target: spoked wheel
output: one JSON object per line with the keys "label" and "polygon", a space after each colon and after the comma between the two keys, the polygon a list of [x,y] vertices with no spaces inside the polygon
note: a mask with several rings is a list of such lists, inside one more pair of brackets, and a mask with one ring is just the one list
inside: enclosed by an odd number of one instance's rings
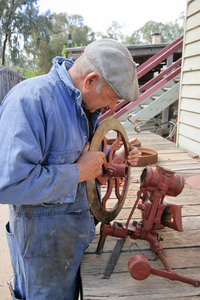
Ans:
{"label": "spoked wheel", "polygon": [[[129,145],[127,136],[124,128],[118,120],[114,119],[107,119],[101,123],[96,131],[91,143],[90,147],[90,151],[103,151],[106,157],[103,164],[102,169],[101,175],[97,177],[97,181],[101,184],[101,195],[104,188],[104,195],[100,198],[102,198],[101,203],[99,198],[95,179],[86,182],[86,184],[88,199],[92,212],[97,220],[103,223],[108,223],[116,218],[123,206],[127,193],[130,180],[130,176],[131,168],[127,162],[125,158],[124,161],[120,158],[115,158],[114,154],[119,144],[122,143],[125,149],[126,157],[128,156],[129,150]],[[116,138],[108,150],[106,135],[110,131],[116,131]],[[114,190],[116,198],[115,200],[109,201],[109,199],[113,191]]]}

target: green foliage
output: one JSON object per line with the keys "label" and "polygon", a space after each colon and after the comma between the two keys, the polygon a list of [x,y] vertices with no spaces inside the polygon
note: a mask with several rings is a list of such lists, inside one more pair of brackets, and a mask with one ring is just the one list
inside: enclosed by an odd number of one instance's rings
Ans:
{"label": "green foliage", "polygon": [[117,40],[122,41],[124,40],[124,36],[121,32],[120,29],[121,31],[122,27],[118,22],[114,21],[110,24],[112,25],[107,29],[107,37],[110,38]]}
{"label": "green foliage", "polygon": [[[14,62],[19,53],[20,43],[21,42],[26,41],[28,37],[31,30],[35,27],[35,23],[38,13],[37,0],[25,0],[27,1],[21,0],[2,0],[0,8],[0,30],[1,28],[0,40],[2,47],[2,65],[5,65],[5,55],[8,42],[11,53],[11,57]],[[23,37],[22,41],[19,38]]]}
{"label": "green foliage", "polygon": [[87,45],[93,41],[95,40],[95,34],[89,26],[84,25],[84,20],[82,16],[78,15],[70,15],[68,19],[69,21],[68,27],[67,28],[68,32],[71,36],[72,40],[72,45],[69,45],[67,42],[67,46],[70,47],[70,46],[75,47],[75,44],[78,48],[79,47],[83,45]]}
{"label": "green foliage", "polygon": [[63,45],[62,56],[62,57],[66,57],[66,47],[67,46]]}
{"label": "green foliage", "polygon": [[48,11],[46,14],[39,16],[37,24],[37,30],[33,30],[26,44],[26,51],[38,60],[38,70],[39,74],[43,74],[49,71],[52,65],[52,59],[56,56],[61,55],[65,57],[66,53],[66,48],[70,45],[68,44],[69,34],[70,34],[72,38],[72,46],[76,45],[79,46],[90,44],[89,43],[94,40],[94,34],[90,28],[83,25],[83,18],[78,15],[73,15],[69,16],[65,13],[55,14],[51,14]]}
{"label": "green foliage", "polygon": [[28,79],[29,78],[33,77],[38,76],[38,70],[33,70],[29,69],[25,71],[24,76],[24,77]]}
{"label": "green foliage", "polygon": [[72,37],[72,44],[73,48],[75,45],[78,47],[85,45],[87,45],[93,41],[95,40],[95,35],[93,31],[87,26],[76,27],[75,25],[69,24],[68,27],[68,29]]}
{"label": "green foliage", "polygon": [[182,34],[183,34],[184,27],[183,16],[179,17],[179,21],[182,19],[182,22],[175,21],[174,23],[172,22],[164,24],[160,22],[149,21],[142,27],[138,30],[138,33],[141,34],[142,42],[147,44],[152,42],[152,35],[155,33],[160,33],[161,35],[161,42],[164,43],[170,43],[176,39]]}
{"label": "green foliage", "polygon": [[[105,35],[100,32],[93,32],[91,28],[85,25],[82,15],[69,15],[66,13],[52,14],[49,9],[43,14],[39,15],[37,4],[37,0],[1,0],[0,11],[0,38],[2,53],[2,62],[5,66],[5,56],[7,44],[9,46],[9,56],[6,57],[7,61],[14,69],[27,78],[48,72],[52,66],[52,59],[56,56],[66,56],[66,49],[72,47],[84,47],[99,37],[104,38],[112,38],[121,42],[127,45],[135,44],[152,43],[152,33],[161,33],[161,42],[170,43],[183,33],[184,23],[184,15],[182,14],[179,19],[174,22],[164,24],[160,22],[149,21],[144,26],[132,32],[131,36],[124,36],[122,33],[122,27],[118,22],[113,21],[107,30]],[[21,50],[23,46],[25,51]]]}
{"label": "green foliage", "polygon": [[134,31],[131,36],[126,36],[123,42],[123,44],[127,45],[142,44],[141,35],[139,31]]}

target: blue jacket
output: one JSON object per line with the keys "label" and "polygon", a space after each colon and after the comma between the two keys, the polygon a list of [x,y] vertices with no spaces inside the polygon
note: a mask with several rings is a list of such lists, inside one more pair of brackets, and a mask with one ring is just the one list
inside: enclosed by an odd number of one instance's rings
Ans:
{"label": "blue jacket", "polygon": [[[57,56],[53,61],[53,66],[48,74],[25,80],[13,88],[3,100],[0,112],[0,203],[10,204],[10,221],[7,225],[8,241],[15,274],[24,272],[24,279],[15,277],[15,290],[22,299],[68,299],[66,295],[59,297],[59,293],[64,293],[62,287],[67,290],[68,298],[72,299],[73,290],[71,291],[83,252],[91,241],[94,235],[94,221],[89,218],[91,214],[88,205],[85,182],[79,183],[79,170],[75,162],[79,157],[89,137],[88,121],[81,105],[82,99],[80,91],[75,88],[63,64],[69,69],[73,62]],[[36,258],[41,257],[40,264],[45,264],[45,257],[50,256],[52,265],[54,256],[58,260],[58,253],[63,260],[60,264],[71,266],[69,277],[64,285],[60,286],[56,279],[56,275],[52,277],[52,272],[47,267],[47,272],[40,277],[34,275],[39,266]],[[48,291],[40,287],[41,296],[35,288],[46,277],[47,283],[54,277],[55,285]],[[91,116],[94,132],[98,125],[99,110]],[[32,287],[27,290],[26,282],[30,279]],[[59,239],[57,235],[63,230],[65,237]],[[32,260],[31,269],[27,262]],[[42,282],[43,287],[49,284]],[[59,269],[56,274],[62,274]],[[15,270],[16,266],[22,271]],[[12,240],[14,235],[15,241]],[[78,235],[82,238],[78,239]],[[55,263],[59,266],[59,262]]]}
{"label": "blue jacket", "polygon": [[[82,100],[80,91],[75,88],[72,83],[70,78],[60,65],[65,59],[63,58],[54,58],[54,66],[48,74],[23,81],[11,90],[2,103],[0,114],[0,164],[1,168],[0,183],[0,202],[3,203],[19,205],[26,204],[56,203],[58,202],[73,203],[77,197],[77,189],[83,190],[83,196],[85,193],[85,183],[78,184],[79,176],[79,170],[75,162],[80,155],[88,139],[88,124],[87,119],[81,105]],[[97,120],[98,112],[93,114],[92,120],[95,131],[98,124]],[[88,207],[86,196],[82,204],[84,203],[84,207]],[[72,65],[72,61],[66,60],[69,69]]]}

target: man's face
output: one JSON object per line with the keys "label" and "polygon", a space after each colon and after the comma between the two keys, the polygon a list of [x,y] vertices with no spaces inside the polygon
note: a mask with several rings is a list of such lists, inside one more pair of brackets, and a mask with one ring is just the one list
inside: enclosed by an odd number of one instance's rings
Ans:
{"label": "man's face", "polygon": [[82,93],[83,100],[84,106],[88,111],[92,113],[98,109],[104,107],[109,107],[110,109],[114,109],[119,99],[119,98],[118,94],[114,91],[110,85],[105,85],[107,86],[102,87],[99,93],[97,93],[95,84],[91,84],[91,86],[86,93]]}

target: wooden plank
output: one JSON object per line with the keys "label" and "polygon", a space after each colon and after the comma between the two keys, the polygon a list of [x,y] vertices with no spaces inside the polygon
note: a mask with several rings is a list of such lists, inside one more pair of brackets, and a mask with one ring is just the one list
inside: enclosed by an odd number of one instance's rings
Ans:
{"label": "wooden plank", "polygon": [[193,112],[200,113],[200,100],[198,99],[194,99],[182,98],[181,107],[182,110]]}
{"label": "wooden plank", "polygon": [[[191,126],[186,124],[180,123],[179,128],[179,134],[189,138],[190,139],[194,140],[199,143],[200,143],[200,126],[199,128],[195,127],[190,128],[192,127]],[[200,100],[199,103],[200,105]]]}
{"label": "wooden plank", "polygon": [[198,155],[200,155],[200,150],[199,143],[188,138],[181,135],[179,135],[178,143],[180,147],[185,148],[186,148],[186,144],[187,145],[187,149],[192,152]]}
{"label": "wooden plank", "polygon": [[25,79],[25,78],[18,74],[7,68],[3,68],[1,69],[0,70],[0,83],[1,81],[0,88],[0,103],[11,88],[15,85],[21,81]]}
{"label": "wooden plank", "polygon": [[[170,204],[181,205],[182,207],[182,215],[183,217],[187,216],[191,216],[200,215],[200,197],[195,197],[190,195],[190,199],[188,200],[189,196],[187,195],[186,194],[184,198],[183,194],[180,198],[180,200],[176,198],[172,198],[170,199],[166,197],[164,201],[166,203]],[[126,220],[128,217],[135,202],[136,198],[136,195],[133,199],[133,197],[127,197],[123,206],[123,208],[120,212],[116,218],[118,220]],[[137,208],[136,208],[132,217],[132,221],[136,218],[141,218],[141,211]],[[109,201],[108,206],[107,204],[107,209],[112,208],[113,208],[116,203],[116,201],[112,200],[114,201]],[[191,201],[193,203],[188,204],[188,201]]]}
{"label": "wooden plank", "polygon": [[[182,199],[182,203],[180,204],[176,201],[166,201],[168,200],[164,201],[169,204],[181,205],[183,205],[182,210],[182,217],[189,216],[196,216],[200,215],[200,205],[194,205],[182,204],[183,203],[183,197]],[[119,220],[126,220],[128,215],[130,214],[131,210],[132,207],[128,207],[128,203],[126,203],[123,208],[119,214],[116,219]],[[137,209],[136,209],[133,215],[132,220],[139,219],[141,218],[141,212]],[[185,201],[187,201],[188,197],[185,197]],[[196,199],[196,201],[200,202],[200,199]]]}
{"label": "wooden plank", "polygon": [[[199,248],[191,247],[190,248],[170,249],[164,249],[164,253],[169,264],[174,269],[199,268],[200,254]],[[121,252],[116,265],[113,271],[113,274],[118,273],[124,273],[128,271],[127,265],[130,258],[135,255],[142,255],[146,257],[153,268],[162,269],[164,270],[165,268],[159,258],[149,249],[143,249],[142,251],[134,245],[128,249]],[[103,277],[107,264],[112,256],[112,252],[105,252],[101,255],[93,254],[89,254],[85,255],[82,264],[82,268],[90,259],[90,264],[88,268],[84,270],[84,274],[101,274]],[[98,263],[94,262],[98,259]],[[178,253],[178,258],[176,257]]]}
{"label": "wooden plank", "polygon": [[182,87],[181,96],[185,98],[198,99],[200,99],[199,90],[199,86],[197,85],[182,85]]}
{"label": "wooden plank", "polygon": [[186,20],[186,31],[187,31],[195,27],[199,26],[200,14],[199,8],[197,12],[196,10],[196,14],[195,12],[190,18],[189,16]]}
{"label": "wooden plank", "polygon": [[[193,204],[188,204],[188,196],[184,197],[182,197],[180,201],[177,201],[176,197],[175,199],[168,200],[167,198],[165,202],[169,204],[181,205],[182,207],[182,217],[191,216],[196,216],[200,215],[200,198],[193,197],[193,199],[191,198],[194,202],[198,202],[198,205],[197,203]],[[122,210],[121,210],[119,214],[116,218],[118,220],[125,220],[127,219],[135,202],[135,200],[131,198],[126,198],[126,200]],[[136,208],[132,217],[132,221],[136,219],[140,219],[141,217],[141,212],[140,210]],[[107,206],[110,207],[114,207],[111,204]]]}
{"label": "wooden plank", "polygon": [[[135,280],[130,276],[129,272],[125,272],[127,273],[113,274],[109,280],[102,279],[100,274],[94,274],[86,276],[83,273],[84,295],[84,300],[107,299],[132,299],[182,299],[186,298],[191,299],[192,296],[199,296],[199,289],[195,288],[191,285],[185,284],[181,282],[168,280],[168,279],[151,275],[144,281],[139,281]],[[181,274],[190,277],[195,277],[199,275],[199,269],[194,268],[196,269],[180,271]]]}
{"label": "wooden plank", "polygon": [[[186,159],[188,159],[188,152],[175,146],[176,145],[172,142],[169,143],[171,144],[167,144],[165,149],[165,147],[163,147],[163,143],[158,142],[160,143],[153,145],[153,150],[155,147],[155,149],[158,153],[159,154],[172,154],[170,153],[178,154],[177,157],[178,157],[180,153],[184,153]],[[152,148],[152,143],[151,146]]]}
{"label": "wooden plank", "polygon": [[[144,133],[142,132],[138,134],[130,133],[132,134],[128,133],[129,137],[131,138],[135,137],[140,140],[143,147],[152,148],[156,151],[160,149],[160,147],[163,149],[169,149],[173,148],[174,149],[178,149],[175,151],[181,151],[185,153],[188,158],[189,158],[188,151],[199,154],[198,153],[198,146],[190,149],[184,149],[184,145],[190,145],[190,141],[186,141],[182,144],[178,144],[181,148],[175,147],[175,144],[157,135],[150,133],[147,134],[146,132]],[[186,122],[190,122],[194,123],[193,126],[195,126],[195,121],[196,123],[196,127],[198,127],[200,121],[198,117],[193,120],[193,116],[191,114],[191,116],[187,114],[186,115],[184,111],[182,112],[183,116],[181,120],[183,119],[186,124]],[[166,166],[165,162],[161,162],[162,166]],[[184,159],[184,162],[182,160],[182,167],[185,162],[187,165],[187,163]],[[153,141],[153,146],[152,143],[152,139]],[[179,156],[177,156],[178,160]],[[160,165],[160,160],[159,163]]]}
{"label": "wooden plank", "polygon": [[192,85],[196,84],[199,85],[200,83],[200,67],[199,65],[199,70],[195,70],[188,72],[183,72],[182,75],[182,84],[189,85],[193,84]]}
{"label": "wooden plank", "polygon": [[[177,197],[165,196],[164,201],[168,203],[172,203],[180,205],[185,205],[187,204],[188,206],[196,204],[200,204],[200,195],[197,193],[193,193],[189,186],[188,192],[187,190],[186,192],[187,185],[185,185],[183,192],[179,195]],[[134,188],[129,188],[127,194],[127,195],[123,208],[131,208],[133,205],[137,197],[137,191],[139,190],[139,186],[137,186],[136,183]],[[114,191],[113,190],[110,197],[108,201],[107,199],[107,204],[106,206],[108,209],[114,207],[114,206],[118,200],[117,199]],[[103,190],[102,195],[104,195],[104,191]]]}
{"label": "wooden plank", "polygon": [[[188,186],[186,184],[182,192],[178,196],[174,197],[169,196],[165,196],[164,201],[164,202],[177,204],[179,205],[192,206],[192,207],[196,204],[200,204],[200,190],[191,188]],[[133,206],[135,201],[137,197],[137,192],[139,189],[139,185],[134,184],[136,185],[131,184],[128,190],[127,196],[124,204],[122,210],[127,208],[131,208]],[[114,206],[117,200],[116,201],[116,196],[114,191],[113,191],[108,201],[107,202],[107,208],[110,208]],[[194,209],[199,209],[194,207]]]}
{"label": "wooden plank", "polygon": [[187,17],[188,17],[194,14],[198,11],[200,10],[200,0],[194,0],[196,1],[192,1],[188,3],[187,13]]}
{"label": "wooden plank", "polygon": [[[195,56],[196,55],[198,56],[200,52],[200,41],[198,40],[197,42],[189,43],[191,44],[186,44],[185,47],[184,58],[187,57]],[[199,20],[195,20],[198,21],[199,24]],[[200,18],[200,13],[199,16]]]}
{"label": "wooden plank", "polygon": [[200,27],[195,27],[188,31],[186,31],[185,42],[185,44],[191,43],[195,41],[199,40],[200,32]]}
{"label": "wooden plank", "polygon": [[[158,158],[158,164],[160,161],[160,163],[167,160],[168,161],[175,160],[178,156],[179,161],[181,161],[181,159],[184,163],[185,158],[187,161],[187,157],[185,155],[185,153],[179,153],[178,155],[175,153],[159,153]],[[199,121],[200,123],[200,119],[199,117]]]}
{"label": "wooden plank", "polygon": [[[180,233],[173,231],[169,229],[168,232],[164,230],[160,233],[160,235],[163,239],[162,243],[161,241],[161,247],[162,245],[164,251],[166,251],[166,249],[174,249],[178,250],[183,248],[185,249],[193,247],[194,248],[198,248],[198,252],[200,249],[200,242],[199,244],[200,235],[199,231],[193,230],[187,231],[186,233],[186,229],[184,232]],[[123,251],[129,251],[134,249],[136,250],[140,250],[142,251],[147,250],[151,251],[150,246],[150,245],[147,241],[139,240],[140,239],[134,240],[127,237],[124,244]],[[104,246],[103,251],[103,253],[111,253],[113,250],[115,246],[117,239],[118,238],[114,237],[107,236]],[[94,240],[84,255],[89,254],[96,254],[97,247],[99,239],[99,235],[97,234]],[[190,234],[196,236],[189,236]],[[199,261],[198,264],[199,266]]]}
{"label": "wooden plank", "polygon": [[[181,171],[182,168],[189,168],[187,169],[194,168],[199,168],[199,163],[193,159],[193,161],[186,160],[182,161],[178,159],[175,161],[171,161],[171,160],[160,163],[158,164],[161,166],[167,169],[172,170],[176,170],[176,174],[180,174],[184,176],[186,178],[192,175],[198,174],[199,172],[199,170],[185,170]],[[194,157],[196,157],[195,153],[194,155],[193,153]]]}
{"label": "wooden plank", "polygon": [[200,120],[199,115],[191,112],[187,112],[183,110],[181,110],[180,113],[180,122],[196,127],[200,128]]}
{"label": "wooden plank", "polygon": [[[158,153],[158,161],[156,164],[152,165],[151,166],[154,171],[156,169],[156,165],[158,165],[166,169],[170,170],[175,171],[176,174],[180,174],[184,176],[186,178],[192,175],[198,174],[200,165],[199,160],[194,159],[192,160],[186,160],[182,161],[181,159],[177,159],[176,161],[172,160],[169,158],[164,161],[161,161]],[[141,167],[141,170],[137,170],[137,168],[134,169],[134,172],[131,173],[131,177],[132,183],[139,183],[140,179],[140,174],[141,176],[142,170],[146,167]],[[198,154],[197,156],[193,154],[193,156],[198,158]]]}
{"label": "wooden plank", "polygon": [[195,70],[199,70],[200,62],[200,56],[198,53],[198,55],[190,57],[185,57],[183,63],[182,71],[188,71]]}

